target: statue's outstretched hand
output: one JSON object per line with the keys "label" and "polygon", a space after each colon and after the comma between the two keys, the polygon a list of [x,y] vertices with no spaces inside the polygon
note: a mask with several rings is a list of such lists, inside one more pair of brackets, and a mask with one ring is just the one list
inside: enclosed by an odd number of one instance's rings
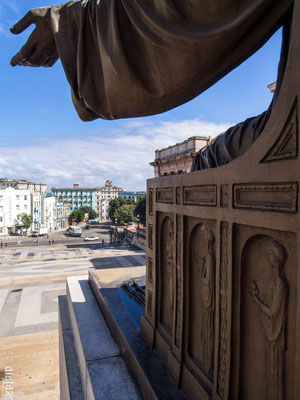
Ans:
{"label": "statue's outstretched hand", "polygon": [[29,11],[24,17],[11,27],[11,32],[15,34],[19,34],[32,24],[36,24],[36,27],[25,44],[21,49],[11,60],[11,65],[30,66],[36,67],[41,66],[46,67],[50,67],[58,60],[58,54],[54,38],[51,27],[50,11],[52,7],[44,7],[40,8],[36,8]]}

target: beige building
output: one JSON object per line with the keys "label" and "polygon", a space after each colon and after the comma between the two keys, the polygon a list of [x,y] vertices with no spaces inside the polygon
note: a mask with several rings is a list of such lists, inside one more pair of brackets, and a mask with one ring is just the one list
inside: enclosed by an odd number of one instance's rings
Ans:
{"label": "beige building", "polygon": [[114,186],[113,185],[111,180],[106,180],[105,185],[104,187],[97,188],[96,197],[97,212],[101,221],[104,221],[108,219],[107,211],[108,209],[109,201],[118,197],[120,192],[123,192],[123,188]]}
{"label": "beige building", "polygon": [[183,142],[155,151],[155,161],[149,164],[154,167],[154,173],[155,177],[163,176],[186,173],[190,172],[194,156],[199,150],[207,145],[211,141],[210,137],[193,136],[189,138]]}

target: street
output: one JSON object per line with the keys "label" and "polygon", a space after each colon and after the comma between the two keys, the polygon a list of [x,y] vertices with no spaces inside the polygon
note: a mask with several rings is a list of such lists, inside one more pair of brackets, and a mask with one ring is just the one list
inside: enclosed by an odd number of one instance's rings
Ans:
{"label": "street", "polygon": [[75,237],[71,236],[67,231],[62,231],[54,232],[50,233],[48,239],[47,236],[33,237],[25,237],[11,236],[1,239],[0,237],[0,249],[6,249],[5,243],[7,243],[7,248],[16,247],[20,248],[26,246],[26,247],[37,246],[37,240],[39,246],[49,246],[49,239],[54,241],[54,244],[72,244],[76,245],[81,243],[85,243],[84,238],[91,235],[99,237],[99,240],[94,241],[89,243],[102,243],[102,239],[107,243],[109,240],[109,230],[101,227],[100,225],[96,227],[91,227],[88,229],[83,229],[83,233],[81,237]]}

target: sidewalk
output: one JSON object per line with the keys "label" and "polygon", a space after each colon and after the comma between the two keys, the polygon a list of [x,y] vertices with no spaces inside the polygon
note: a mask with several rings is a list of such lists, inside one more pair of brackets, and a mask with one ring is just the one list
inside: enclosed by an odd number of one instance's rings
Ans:
{"label": "sidewalk", "polygon": [[[11,398],[29,400],[40,400],[44,399],[51,400],[59,400],[59,377],[58,344],[58,331],[51,331],[17,336],[8,337],[0,340],[0,400],[4,400]],[[11,375],[5,374],[5,370],[11,371]],[[13,377],[9,382],[7,376]],[[11,397],[5,395],[8,391]]]}

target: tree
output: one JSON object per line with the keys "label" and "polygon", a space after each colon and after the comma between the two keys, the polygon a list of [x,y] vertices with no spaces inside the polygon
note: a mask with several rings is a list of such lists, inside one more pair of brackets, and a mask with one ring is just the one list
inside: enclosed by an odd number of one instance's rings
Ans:
{"label": "tree", "polygon": [[117,225],[124,225],[133,221],[136,221],[136,218],[134,216],[134,212],[135,206],[132,204],[122,204],[115,212],[114,216],[114,220],[115,222],[117,218]]}
{"label": "tree", "polygon": [[121,206],[126,204],[126,199],[119,197],[111,200],[110,200],[108,209],[108,213],[110,220],[112,220],[114,224],[115,222],[115,213],[117,209],[121,207]]}
{"label": "tree", "polygon": [[32,223],[32,216],[25,213],[23,213],[18,215],[18,218],[21,222],[23,226],[26,230],[26,234],[27,232],[27,231],[30,227]]}
{"label": "tree", "polygon": [[97,217],[97,213],[96,212],[92,207],[88,206],[84,206],[79,210],[81,210],[85,213],[88,213],[89,217],[89,219],[95,219]]}
{"label": "tree", "polygon": [[78,223],[82,222],[84,219],[85,212],[81,209],[82,210],[77,210],[72,212],[69,217],[71,221],[73,219]]}
{"label": "tree", "polygon": [[139,216],[140,221],[143,226],[146,226],[146,195],[139,195],[137,199],[137,202],[135,207],[134,214],[135,216],[139,215],[140,217]]}

